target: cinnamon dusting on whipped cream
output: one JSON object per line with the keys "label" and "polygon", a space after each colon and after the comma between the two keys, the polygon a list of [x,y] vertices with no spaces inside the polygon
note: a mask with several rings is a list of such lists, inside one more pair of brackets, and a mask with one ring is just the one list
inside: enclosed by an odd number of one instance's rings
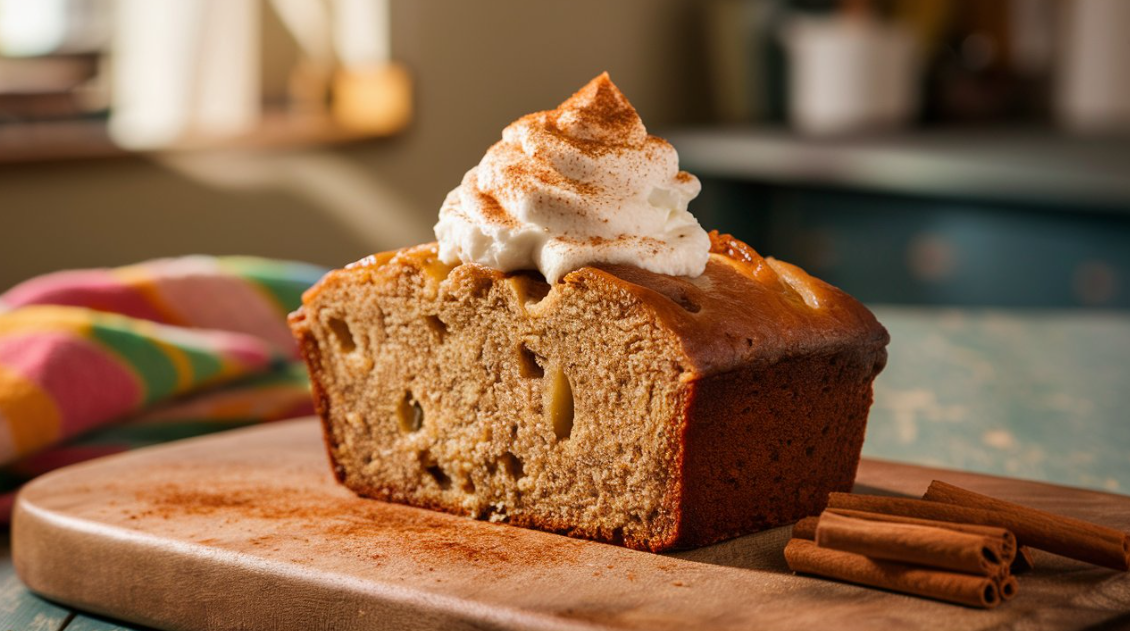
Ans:
{"label": "cinnamon dusting on whipped cream", "polygon": [[447,263],[474,262],[506,271],[537,268],[552,283],[579,267],[599,263],[627,263],[663,274],[697,276],[704,270],[710,247],[709,237],[686,208],[701,187],[695,176],[679,170],[676,151],[665,140],[649,135],[635,109],[604,72],[555,109],[526,115],[504,129],[502,138],[447,196],[435,228],[442,260]]}

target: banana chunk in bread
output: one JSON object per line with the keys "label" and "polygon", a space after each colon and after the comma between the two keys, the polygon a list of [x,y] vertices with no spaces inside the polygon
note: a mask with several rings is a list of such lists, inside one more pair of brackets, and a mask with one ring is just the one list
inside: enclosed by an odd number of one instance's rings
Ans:
{"label": "banana chunk in bread", "polygon": [[551,287],[535,273],[504,273],[472,263],[451,267],[439,263],[434,243],[376,255],[329,274],[309,292],[290,322],[309,368],[334,474],[359,495],[656,551],[697,546],[791,522],[821,510],[829,492],[850,490],[859,460],[874,378],[886,362],[887,332],[858,301],[789,264],[761,257],[741,241],[715,233],[706,272],[697,278],[671,277],[620,264],[581,268]]}

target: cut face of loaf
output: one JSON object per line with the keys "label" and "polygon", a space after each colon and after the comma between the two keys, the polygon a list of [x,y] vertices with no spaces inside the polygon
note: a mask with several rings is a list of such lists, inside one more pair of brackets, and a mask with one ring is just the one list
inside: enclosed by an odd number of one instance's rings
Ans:
{"label": "cut face of loaf", "polygon": [[790,522],[821,510],[829,492],[850,490],[858,462],[874,377],[885,364],[887,333],[857,301],[790,265],[762,258],[737,240],[713,235],[715,254],[699,278],[674,278],[619,264],[578,270],[553,287],[529,273],[506,274],[470,263],[451,268],[438,262],[434,244],[378,255],[331,273],[309,291],[291,321],[309,368],[334,472],[347,487],[364,496],[657,551],[699,545]]}

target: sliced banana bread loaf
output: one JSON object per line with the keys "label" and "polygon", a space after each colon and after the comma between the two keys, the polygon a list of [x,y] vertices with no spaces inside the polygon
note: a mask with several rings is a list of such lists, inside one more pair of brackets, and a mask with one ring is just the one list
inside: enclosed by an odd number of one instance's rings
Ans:
{"label": "sliced banana bread loaf", "polygon": [[742,242],[715,232],[706,272],[697,278],[671,277],[620,264],[581,268],[551,287],[534,273],[506,273],[471,263],[450,267],[439,262],[434,244],[380,254],[333,272],[308,292],[290,322],[308,364],[335,476],[354,492],[370,497],[656,551],[701,545],[787,523],[820,511],[830,491],[849,491],[857,469],[874,378],[885,364],[888,335],[868,310],[848,295],[783,262],[763,258]]}

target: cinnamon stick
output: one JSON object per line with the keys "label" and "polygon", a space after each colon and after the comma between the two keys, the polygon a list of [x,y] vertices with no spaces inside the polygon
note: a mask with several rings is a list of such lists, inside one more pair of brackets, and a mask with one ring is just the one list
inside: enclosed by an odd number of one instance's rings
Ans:
{"label": "cinnamon stick", "polygon": [[1002,563],[1012,563],[1016,554],[1017,545],[1015,537],[1010,531],[1004,528],[974,524],[958,523],[862,511],[847,509],[830,509],[826,511],[853,518],[896,523],[901,523],[950,529],[955,531],[994,537],[1002,540]]}
{"label": "cinnamon stick", "polygon": [[[830,493],[828,504],[830,508],[860,510],[952,522],[969,523],[1002,527],[1012,531],[1017,539],[1018,545],[1026,545],[1051,551],[1062,550],[1065,556],[1093,562],[1095,558],[1112,562],[1107,566],[1116,566],[1118,559],[1110,554],[1113,544],[1093,537],[1081,536],[1069,541],[1060,541],[1055,550],[1047,549],[1048,540],[1055,538],[1053,533],[1045,533],[1041,536],[1041,530],[1028,521],[996,511],[935,501],[879,496],[858,495],[845,493]],[[1105,548],[1106,554],[1094,554],[1095,548],[1102,552]],[[1077,547],[1084,547],[1084,552],[1080,554]],[[1127,564],[1127,559],[1122,557],[1123,564]],[[1115,569],[1124,569],[1124,565]]]}
{"label": "cinnamon stick", "polygon": [[1003,539],[929,526],[865,520],[840,515],[827,511],[819,518],[815,541],[819,547],[860,554],[868,557],[997,578],[1008,565],[1003,564]]}
{"label": "cinnamon stick", "polygon": [[1130,570],[1130,537],[1124,532],[1084,521],[1043,511],[990,497],[935,480],[931,484],[923,498],[928,501],[969,509],[990,511],[998,515],[996,523],[1013,531],[1020,543],[1067,557],[1123,571]]}
{"label": "cinnamon stick", "polygon": [[793,526],[792,537],[808,540],[815,540],[816,531],[819,521],[819,517],[815,516],[810,516],[801,519]]}
{"label": "cinnamon stick", "polygon": [[956,523],[1004,527],[993,511],[917,499],[833,492],[829,494],[828,508],[838,511],[850,510]]}
{"label": "cinnamon stick", "polygon": [[997,581],[998,592],[1002,600],[1006,601],[1010,600],[1016,596],[1019,588],[1019,584],[1017,580],[1014,576],[1009,575],[1001,578]]}
{"label": "cinnamon stick", "polygon": [[993,608],[1001,602],[996,583],[991,578],[923,568],[897,562],[872,559],[862,555],[819,547],[812,541],[793,538],[785,547],[785,556],[790,568],[795,572],[809,574],[936,599],[978,608]]}
{"label": "cinnamon stick", "polygon": [[[825,512],[843,516],[874,521],[935,527],[999,538],[1002,544],[1002,575],[1025,572],[1033,567],[1030,551],[1026,548],[1017,546],[1014,535],[1006,529],[997,527],[955,523],[854,510],[828,508]],[[792,537],[815,541],[817,528],[820,521],[819,516],[810,516],[800,520],[793,526]],[[1018,558],[1019,550],[1023,550],[1024,558]]]}

